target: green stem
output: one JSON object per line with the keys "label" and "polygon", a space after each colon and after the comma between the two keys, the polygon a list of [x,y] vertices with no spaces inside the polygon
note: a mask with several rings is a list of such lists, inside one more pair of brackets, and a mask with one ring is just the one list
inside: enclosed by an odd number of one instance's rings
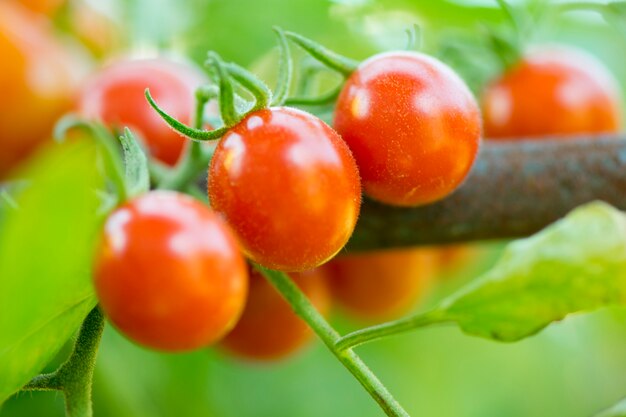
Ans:
{"label": "green stem", "polygon": [[280,63],[277,86],[276,86],[271,103],[272,106],[282,106],[285,102],[289,94],[293,75],[293,63],[287,39],[283,30],[277,27],[273,27],[277,35],[280,49]]}
{"label": "green stem", "polygon": [[118,203],[126,201],[127,197],[124,168],[119,157],[119,152],[114,140],[109,132],[105,127],[98,124],[90,123],[80,119],[72,115],[68,115],[59,120],[54,129],[53,135],[56,141],[64,141],[68,131],[75,128],[79,128],[91,133],[99,145],[99,149],[101,150],[106,172],[115,188]]}
{"label": "green stem", "polygon": [[251,93],[255,100],[254,104],[248,113],[266,108],[270,105],[272,98],[272,93],[268,86],[244,68],[234,63],[226,63],[225,66],[228,72],[233,78],[236,81]]}
{"label": "green stem", "polygon": [[233,85],[224,63],[217,53],[213,52],[209,52],[207,61],[207,65],[209,65],[215,70],[219,85],[219,99],[220,113],[225,126],[231,127],[238,123],[240,119],[235,106],[235,94]]}
{"label": "green stem", "polygon": [[182,134],[192,139],[199,141],[207,141],[216,140],[222,137],[227,132],[229,128],[225,126],[214,130],[204,130],[190,127],[182,123],[171,116],[158,106],[152,97],[148,88],[145,91],[145,96],[151,106],[164,120],[172,128]]}
{"label": "green stem", "polygon": [[449,321],[449,318],[445,318],[438,309],[429,312],[406,318],[358,330],[341,337],[336,343],[335,348],[341,351],[346,351],[362,344],[386,337],[413,330],[419,328]]}
{"label": "green stem", "polygon": [[67,417],[93,417],[91,396],[93,376],[98,348],[104,327],[104,318],[99,307],[95,307],[86,318],[81,327],[72,353],[66,362],[59,367],[56,371],[50,374],[39,375],[23,388],[23,390],[35,390],[39,391],[52,390],[62,390],[65,397]]}
{"label": "green stem", "polygon": [[265,276],[268,280],[281,294],[291,306],[297,315],[303,319],[337,358],[361,384],[388,416],[399,416],[408,417],[408,414],[355,352],[350,349],[341,351],[335,347],[341,337],[315,308],[302,292],[285,273],[271,270],[255,264],[255,268]]}
{"label": "green stem", "polygon": [[326,48],[321,45],[294,32],[285,32],[286,36],[303,49],[313,57],[323,64],[332,69],[347,77],[358,67],[359,62],[345,57],[336,53],[330,49]]}
{"label": "green stem", "polygon": [[[198,177],[201,171],[207,169],[208,162],[212,156],[212,152],[206,152],[200,142],[192,141],[187,148],[185,153],[182,159],[174,170],[170,175],[163,177],[156,188],[182,191],[186,190],[192,181]],[[204,123],[204,112],[206,105],[219,91],[216,90],[199,89],[196,94],[196,106],[194,120],[194,129],[200,129]]]}
{"label": "green stem", "polygon": [[339,95],[343,87],[343,84],[341,84],[336,87],[332,89],[327,92],[316,97],[294,97],[288,98],[285,102],[286,105],[292,106],[296,105],[303,106],[321,106],[331,104],[335,102]]}

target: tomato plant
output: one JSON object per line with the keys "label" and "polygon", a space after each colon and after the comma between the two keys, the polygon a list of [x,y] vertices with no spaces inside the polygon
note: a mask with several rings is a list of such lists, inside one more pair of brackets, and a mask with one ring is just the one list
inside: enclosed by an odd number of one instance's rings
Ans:
{"label": "tomato plant", "polygon": [[98,120],[118,130],[128,127],[140,135],[152,155],[161,161],[171,165],[175,164],[181,155],[186,142],[184,138],[172,129],[156,114],[145,101],[144,90],[149,87],[163,107],[188,124],[194,115],[194,97],[195,89],[208,82],[204,74],[192,65],[164,58],[155,59],[127,59],[116,62],[93,75],[84,85],[79,96],[77,105],[79,113],[90,119]]}
{"label": "tomato plant", "polygon": [[390,52],[374,56],[359,65],[346,82],[338,99],[333,125],[351,148],[359,167],[365,192],[374,199],[390,204],[404,206],[422,205],[442,199],[456,189],[466,177],[477,154],[481,132],[481,116],[473,96],[462,80],[448,66],[433,58],[416,52]]}
{"label": "tomato plant", "polygon": [[328,273],[333,299],[351,315],[362,320],[375,321],[397,318],[411,310],[419,299],[425,295],[437,266],[436,253],[430,249],[403,249],[348,255],[337,257],[323,267]]}
{"label": "tomato plant", "polygon": [[0,102],[0,144],[2,148],[0,155],[0,177],[4,176],[43,142],[51,136],[52,128],[57,119],[70,108],[73,94],[77,86],[76,81],[81,79],[84,71],[84,64],[65,49],[44,20],[11,2],[1,2],[0,7],[0,54],[2,58],[0,69],[0,89],[4,97]]}
{"label": "tomato plant", "polygon": [[[243,314],[235,326],[219,344],[228,352],[237,357],[254,360],[276,360],[287,357],[300,349],[313,338],[313,333],[306,323],[293,312],[289,304],[285,301],[277,290],[256,270],[250,269],[250,289]],[[326,278],[323,272],[319,269],[289,274],[293,281],[321,314],[327,313],[331,303],[331,299]]]}
{"label": "tomato plant", "polygon": [[226,133],[217,146],[209,171],[208,194],[215,211],[222,213],[237,235],[247,256],[264,266],[287,271],[300,271],[310,269],[330,259],[345,245],[353,230],[359,213],[361,194],[359,174],[350,150],[333,130],[315,116],[295,109],[281,107],[261,110],[250,114]]}
{"label": "tomato plant", "polygon": [[560,46],[537,49],[524,55],[519,62],[488,84],[482,96],[486,136],[491,139],[510,138],[534,138],[555,135],[570,137],[584,133],[614,133],[620,130],[621,122],[621,111],[617,83],[607,69],[596,59],[587,53],[571,48]]}
{"label": "tomato plant", "polygon": [[104,313],[123,333],[140,344],[164,351],[184,351],[210,345],[220,339],[235,323],[244,307],[247,290],[247,275],[245,263],[230,232],[215,213],[189,197],[169,192],[152,192],[136,198],[113,212],[108,218],[104,228],[104,234],[95,265],[94,280],[97,294]]}

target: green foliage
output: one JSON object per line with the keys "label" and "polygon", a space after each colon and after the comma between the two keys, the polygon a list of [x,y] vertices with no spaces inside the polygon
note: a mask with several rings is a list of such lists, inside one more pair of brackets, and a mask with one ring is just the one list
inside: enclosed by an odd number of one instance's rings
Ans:
{"label": "green foliage", "polygon": [[595,417],[626,417],[626,399],[624,399],[617,404],[611,408],[596,415]]}
{"label": "green foliage", "polygon": [[606,306],[626,304],[626,215],[604,203],[596,202],[577,209],[564,218],[532,237],[513,242],[508,246],[499,262],[486,274],[460,295],[445,302],[442,310],[445,318],[454,321],[467,333],[502,341],[515,341],[534,334],[549,324],[562,319],[568,314],[595,309]]}
{"label": "green foliage", "polygon": [[30,184],[15,199],[20,208],[6,213],[0,236],[0,367],[2,374],[0,381],[0,402],[22,387],[49,362],[80,325],[83,319],[96,303],[93,292],[89,272],[98,223],[95,215],[98,203],[95,191],[100,181],[95,171],[95,155],[92,148],[82,144],[58,146],[35,159],[26,172]]}
{"label": "green foliage", "polygon": [[127,189],[126,194],[131,197],[147,192],[150,187],[150,177],[148,167],[148,162],[145,154],[130,129],[126,128],[120,137],[120,141],[124,152],[125,178],[125,184]]}

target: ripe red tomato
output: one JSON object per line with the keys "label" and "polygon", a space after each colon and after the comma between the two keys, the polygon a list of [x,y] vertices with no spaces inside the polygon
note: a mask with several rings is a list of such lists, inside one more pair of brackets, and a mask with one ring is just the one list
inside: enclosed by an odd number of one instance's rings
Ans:
{"label": "ripe red tomato", "polygon": [[333,126],[350,146],[359,167],[365,192],[371,197],[385,203],[402,206],[422,205],[442,199],[456,189],[467,175],[476,156],[480,141],[481,125],[479,109],[471,93],[463,81],[446,65],[426,55],[412,52],[392,52],[376,55],[362,63],[346,82],[338,99]]}
{"label": "ripe red tomato", "polygon": [[[281,359],[292,354],[304,346],[312,338],[313,334],[307,324],[295,314],[289,305],[272,285],[260,274],[254,270],[250,274],[250,291],[244,312],[234,328],[220,343],[225,350],[236,356],[254,360],[274,360]],[[289,274],[293,280],[322,315],[329,310],[331,298],[325,277],[320,269],[310,271]]]}
{"label": "ripe red tomato", "polygon": [[243,309],[248,287],[246,264],[229,229],[217,215],[207,207],[187,196],[178,193],[161,191],[148,193],[125,204],[112,213],[106,221],[102,243],[96,259],[94,277],[96,292],[103,310],[115,326],[129,338],[145,346],[164,351],[186,351],[210,345],[232,328]]}
{"label": "ripe red tomato", "polygon": [[4,176],[39,145],[50,137],[55,122],[63,113],[71,107],[71,100],[77,86],[76,81],[81,79],[85,64],[76,60],[74,56],[69,54],[55,38],[52,28],[47,25],[45,20],[10,2],[0,1],[0,89],[2,96],[0,103],[0,179]]}
{"label": "ripe red tomato", "polygon": [[209,171],[208,192],[213,209],[223,214],[237,234],[247,256],[266,267],[286,271],[301,271],[313,268],[331,258],[345,245],[353,230],[359,213],[361,192],[358,170],[348,147],[332,129],[316,117],[299,110],[281,107],[261,110],[250,114],[223,137],[216,148]]}
{"label": "ripe red tomato", "polygon": [[85,85],[79,98],[78,111],[88,118],[99,120],[112,127],[120,130],[127,127],[140,135],[148,147],[151,154],[161,161],[171,165],[175,164],[179,158],[187,140],[168,126],[166,122],[151,108],[144,95],[145,88],[149,88],[151,93],[160,106],[171,115],[184,123],[190,123],[195,110],[194,102],[196,88],[209,82],[202,72],[193,66],[162,58],[156,59],[126,60],[119,61],[95,74]]}
{"label": "ripe red tomato", "polygon": [[435,252],[430,249],[416,249],[412,248],[350,255],[337,257],[323,267],[328,274],[333,300],[350,314],[357,318],[368,321],[379,321],[397,318],[409,311],[424,294],[436,270],[437,260]]}
{"label": "ripe red tomato", "polygon": [[616,132],[620,127],[620,108],[617,84],[606,68],[596,59],[584,52],[562,47],[554,48],[540,49],[530,53],[512,68],[490,83],[483,92],[482,103],[484,111],[486,137],[494,139],[511,137],[528,138],[551,135],[573,135],[583,133],[593,133]]}

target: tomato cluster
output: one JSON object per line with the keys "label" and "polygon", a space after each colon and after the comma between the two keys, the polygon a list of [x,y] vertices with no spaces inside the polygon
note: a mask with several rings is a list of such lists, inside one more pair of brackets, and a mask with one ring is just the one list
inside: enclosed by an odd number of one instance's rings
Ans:
{"label": "tomato cluster", "polygon": [[[77,77],[48,32],[25,9],[2,3],[0,9],[0,51],[10,58],[0,74],[0,86],[7,97],[0,106],[0,175],[4,175],[49,134],[56,118],[72,107],[82,118],[105,125],[116,134],[129,127],[152,159],[163,164],[166,175],[181,172],[193,151],[188,136],[222,132],[208,167],[207,195],[211,207],[176,191],[151,191],[126,200],[107,217],[94,267],[94,284],[102,309],[117,328],[138,344],[164,351],[185,351],[217,344],[231,355],[258,360],[279,359],[301,348],[311,337],[311,331],[252,264],[286,272],[319,311],[326,314],[333,303],[357,319],[372,321],[390,320],[408,312],[426,293],[433,276],[468,253],[466,249],[408,249],[358,254],[340,254],[357,224],[363,194],[385,204],[414,207],[445,199],[463,183],[476,159],[482,136],[481,109],[463,80],[443,62],[422,53],[406,51],[377,54],[349,70],[336,102],[332,127],[313,114],[282,104],[250,106],[241,114],[229,115],[227,88],[232,78],[255,95],[242,74],[218,62],[209,77],[193,64],[171,58],[117,59],[90,76],[74,98]],[[572,50],[553,49],[531,52],[485,88],[481,100],[486,134],[490,139],[613,132],[620,128],[619,104],[611,76],[592,59]],[[193,104],[200,86],[211,86],[219,92],[222,127],[210,131],[205,112]],[[63,2],[24,2],[38,13],[52,13]],[[47,65],[46,77],[37,78],[32,63],[35,55]],[[37,113],[36,123],[25,123],[26,115]],[[180,128],[193,122],[202,129]],[[157,105],[144,98],[146,88]],[[25,27],[29,36],[17,36]],[[28,112],[14,112],[27,105]]]}

